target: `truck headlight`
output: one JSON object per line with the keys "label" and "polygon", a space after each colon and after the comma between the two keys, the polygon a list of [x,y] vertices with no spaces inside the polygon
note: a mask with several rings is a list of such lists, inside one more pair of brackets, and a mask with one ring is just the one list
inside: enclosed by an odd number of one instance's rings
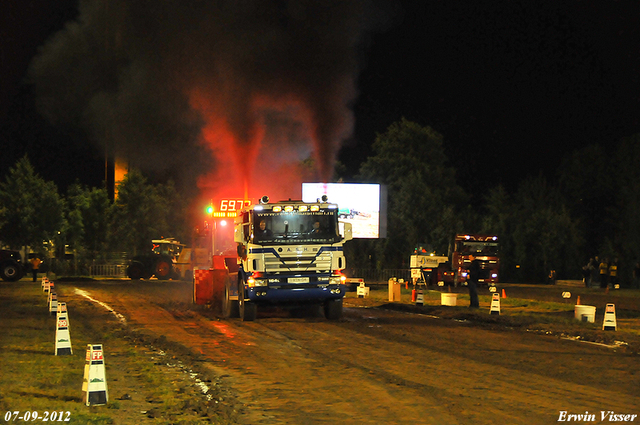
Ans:
{"label": "truck headlight", "polygon": [[250,287],[254,287],[267,286],[267,281],[263,279],[256,279],[252,277],[249,277],[247,281],[248,286]]}
{"label": "truck headlight", "polygon": [[330,284],[335,284],[333,285],[341,284],[345,284],[346,280],[346,277],[341,275],[342,276],[332,276],[330,279]]}

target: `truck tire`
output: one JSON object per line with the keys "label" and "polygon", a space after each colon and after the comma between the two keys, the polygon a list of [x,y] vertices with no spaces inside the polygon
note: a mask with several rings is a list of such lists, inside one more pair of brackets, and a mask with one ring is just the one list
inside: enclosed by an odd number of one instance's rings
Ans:
{"label": "truck tire", "polygon": [[155,269],[154,273],[157,279],[162,280],[169,280],[172,276],[172,264],[167,260],[163,259],[159,259],[156,263]]}
{"label": "truck tire", "polygon": [[254,321],[257,316],[257,305],[253,302],[245,300],[244,284],[240,283],[238,290],[238,301],[239,315],[242,321]]}
{"label": "truck tire", "polygon": [[0,273],[2,280],[11,282],[19,280],[22,276],[21,270],[20,266],[16,263],[12,261],[8,261],[3,263],[0,269]]}
{"label": "truck tire", "polygon": [[324,307],[325,318],[328,320],[337,320],[341,318],[343,310],[343,299],[342,298],[338,299],[325,300]]}
{"label": "truck tire", "polygon": [[227,280],[225,283],[224,294],[222,300],[222,313],[224,318],[235,318],[239,317],[239,309],[238,300],[230,300],[230,283],[227,278]]}
{"label": "truck tire", "polygon": [[142,278],[144,278],[144,267],[142,263],[137,261],[135,261],[131,263],[127,269],[127,275],[130,279],[134,280],[138,280]]}

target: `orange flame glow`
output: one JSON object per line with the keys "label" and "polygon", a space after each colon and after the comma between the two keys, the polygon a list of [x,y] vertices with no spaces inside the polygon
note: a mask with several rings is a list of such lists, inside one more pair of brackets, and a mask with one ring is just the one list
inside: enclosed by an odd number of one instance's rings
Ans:
{"label": "orange flame glow", "polygon": [[[273,200],[292,198],[300,200],[303,177],[312,179],[310,170],[304,170],[300,162],[312,151],[308,129],[308,115],[303,107],[291,100],[274,101],[263,97],[254,96],[250,106],[246,128],[240,129],[233,129],[223,109],[216,102],[214,97],[206,94],[202,91],[194,90],[191,94],[191,106],[202,114],[206,121],[202,133],[203,143],[210,149],[216,160],[216,168],[199,180],[199,187],[206,198],[241,197],[254,200],[265,194]],[[288,108],[295,110],[297,129],[291,137],[291,129],[284,125],[276,125],[266,126],[264,110],[283,111]]]}

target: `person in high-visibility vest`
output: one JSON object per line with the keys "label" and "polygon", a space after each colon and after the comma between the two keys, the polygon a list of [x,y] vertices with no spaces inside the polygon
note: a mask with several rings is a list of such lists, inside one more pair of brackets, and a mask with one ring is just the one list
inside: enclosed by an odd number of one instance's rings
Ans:
{"label": "person in high-visibility vest", "polygon": [[603,289],[608,287],[608,274],[609,270],[608,259],[604,258],[602,262],[600,263],[599,267],[600,283],[600,287]]}
{"label": "person in high-visibility vest", "polygon": [[30,262],[32,275],[33,282],[36,282],[37,278],[37,275],[39,271],[40,266],[42,262],[38,256],[34,255],[29,261]]}

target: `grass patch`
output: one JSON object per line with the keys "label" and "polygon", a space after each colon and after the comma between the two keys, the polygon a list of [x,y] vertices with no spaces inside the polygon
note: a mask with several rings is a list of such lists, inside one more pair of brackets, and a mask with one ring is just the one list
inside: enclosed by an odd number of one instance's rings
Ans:
{"label": "grass patch", "polygon": [[[626,290],[609,294],[594,289],[571,288],[575,299],[564,300],[560,294],[568,289],[554,286],[542,285],[510,285],[506,284],[506,293],[519,295],[500,299],[500,315],[489,314],[493,295],[487,295],[487,289],[482,287],[479,291],[480,309],[469,309],[469,297],[467,288],[458,288],[452,292],[457,294],[457,306],[441,306],[441,295],[449,290],[423,289],[424,306],[417,306],[412,300],[412,289],[401,288],[401,301],[388,302],[389,295],[387,285],[371,285],[369,298],[357,298],[356,293],[349,293],[345,301],[346,306],[376,307],[436,316],[447,319],[467,321],[470,325],[517,329],[525,331],[565,337],[573,337],[587,341],[612,344],[620,341],[624,343],[627,350],[636,353],[640,352],[640,291]],[[595,323],[586,323],[575,319],[574,314],[576,294],[598,304]],[[616,308],[618,331],[602,331],[602,325],[605,303],[621,303]]]}
{"label": "grass patch", "polygon": [[[129,332],[108,312],[78,298],[70,302],[59,295],[60,301],[66,301],[69,311],[70,331],[73,355],[55,356],[55,315],[49,315],[46,297],[38,283],[20,281],[16,282],[0,282],[0,300],[2,304],[3,325],[0,334],[0,412],[17,411],[21,413],[38,411],[41,416],[46,412],[69,412],[70,424],[128,424],[132,423],[161,424],[217,423],[222,424],[237,423],[227,406],[218,406],[203,395],[186,370],[167,364],[172,356],[157,348],[151,347],[144,339]],[[82,384],[84,373],[86,345],[103,343],[109,402],[104,406],[86,406],[83,402]]]}

